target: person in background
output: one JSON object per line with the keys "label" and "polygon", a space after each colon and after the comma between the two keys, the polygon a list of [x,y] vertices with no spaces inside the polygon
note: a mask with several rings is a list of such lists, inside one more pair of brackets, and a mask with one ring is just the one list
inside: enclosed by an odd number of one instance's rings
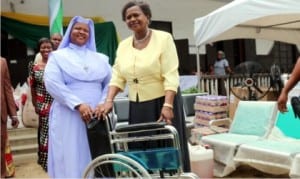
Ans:
{"label": "person in background", "polygon": [[[53,45],[53,50],[56,50],[58,47],[62,39],[62,35],[58,33],[55,33],[51,35],[50,38],[51,41]],[[36,54],[34,61],[34,63],[37,63],[42,60],[42,57],[40,52]]]}
{"label": "person in background", "polygon": [[227,74],[228,72],[229,74],[233,73],[229,65],[228,60],[227,60],[224,52],[220,50],[217,53],[217,59],[214,64],[214,71],[215,75],[219,76],[223,76]]}
{"label": "person in background", "polygon": [[286,106],[288,99],[288,94],[295,86],[300,80],[300,57],[298,57],[297,61],[290,76],[290,77],[287,82],[283,88],[279,97],[278,98],[277,102],[278,106],[278,110],[281,112],[287,112],[287,104]]}
{"label": "person in background", "polygon": [[130,1],[123,6],[122,14],[122,18],[134,35],[127,38],[120,43],[117,52],[115,63],[113,67],[113,73],[104,107],[101,112],[105,114],[113,109],[113,101],[115,97],[119,92],[124,90],[126,84],[128,84],[130,105],[129,118],[129,124],[160,121],[164,121],[168,124],[174,125],[178,132],[180,137],[181,153],[183,163],[184,161],[183,171],[190,171],[190,167],[189,154],[187,146],[186,133],[186,128],[183,110],[182,98],[180,92],[179,85],[178,58],[176,48],[171,34],[163,31],[151,29],[149,27],[152,15],[151,10],[148,4],[142,1]]}
{"label": "person in background", "polygon": [[214,64],[214,73],[218,78],[218,94],[221,95],[226,96],[227,94],[225,85],[225,81],[224,78],[226,74],[232,74],[233,72],[230,67],[227,59],[226,58],[225,53],[223,51],[219,50],[217,53],[217,59]]}
{"label": "person in background", "polygon": [[47,38],[41,38],[38,43],[39,54],[40,53],[42,57],[41,61],[33,65],[30,71],[29,80],[29,84],[31,91],[32,103],[35,108],[35,110],[39,117],[38,136],[38,164],[47,172],[48,140],[48,133],[49,115],[50,107],[52,103],[53,99],[50,95],[46,90],[43,79],[45,67],[48,61],[49,54],[53,51],[53,45],[51,41]]}
{"label": "person in background", "polygon": [[7,65],[6,59],[2,57],[0,57],[1,67],[1,89],[0,87],[1,93],[1,178],[5,178],[6,176],[6,168],[5,151],[7,136],[7,122],[8,116],[9,116],[11,120],[11,124],[13,128],[17,128],[19,124],[18,116],[17,115],[16,104],[14,98],[13,93],[8,66]]}
{"label": "person in background", "polygon": [[[87,123],[91,121],[92,117],[102,117],[95,113],[96,108],[100,108],[104,101],[107,94],[108,86],[111,76],[111,67],[107,56],[96,51],[94,24],[92,20],[84,18],[80,16],[74,16],[70,22],[63,38],[57,50],[51,53],[45,71],[44,78],[46,89],[54,99],[51,108],[49,116],[49,137],[48,160],[48,173],[51,178],[81,178],[85,169],[92,159],[87,132]],[[102,154],[110,152],[110,146],[109,139],[101,136],[99,136],[97,141],[101,141],[102,147]],[[102,119],[102,125],[105,125]]]}

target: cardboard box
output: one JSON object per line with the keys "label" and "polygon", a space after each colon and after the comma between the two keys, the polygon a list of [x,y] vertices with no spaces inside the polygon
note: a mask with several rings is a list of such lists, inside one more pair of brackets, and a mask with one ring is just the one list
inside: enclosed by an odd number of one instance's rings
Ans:
{"label": "cardboard box", "polygon": [[228,111],[228,106],[227,104],[222,106],[211,106],[200,104],[195,104],[194,107],[195,110],[197,110],[209,112],[213,113],[224,112]]}

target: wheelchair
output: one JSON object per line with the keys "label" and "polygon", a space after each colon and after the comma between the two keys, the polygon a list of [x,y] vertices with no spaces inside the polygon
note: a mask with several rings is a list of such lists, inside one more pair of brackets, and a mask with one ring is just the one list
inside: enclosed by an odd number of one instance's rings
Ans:
{"label": "wheelchair", "polygon": [[[173,126],[162,123],[154,122],[129,125],[125,124],[113,128],[111,120],[108,115],[105,121],[108,133],[112,154],[105,154],[97,157],[89,163],[84,172],[83,178],[193,178],[199,178],[195,173],[184,173],[182,167],[182,163],[180,151],[180,144],[177,130]],[[159,142],[168,141],[168,146],[139,149],[133,149],[130,146],[131,143],[137,143],[150,142]]]}

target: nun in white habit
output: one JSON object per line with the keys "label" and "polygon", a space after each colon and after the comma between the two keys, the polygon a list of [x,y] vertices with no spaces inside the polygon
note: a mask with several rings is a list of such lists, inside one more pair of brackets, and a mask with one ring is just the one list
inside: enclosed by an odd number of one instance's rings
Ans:
{"label": "nun in white habit", "polygon": [[93,115],[95,115],[95,109],[104,103],[107,92],[109,82],[111,78],[111,67],[108,62],[109,60],[106,55],[96,52],[94,26],[93,21],[76,15],[70,22],[62,41],[58,49],[50,54],[48,63],[45,69],[44,78],[46,89],[54,99],[51,108],[49,118],[48,170],[48,173],[51,178],[81,178],[85,168],[91,160],[90,148],[87,136],[87,132],[86,123],[90,121]]}

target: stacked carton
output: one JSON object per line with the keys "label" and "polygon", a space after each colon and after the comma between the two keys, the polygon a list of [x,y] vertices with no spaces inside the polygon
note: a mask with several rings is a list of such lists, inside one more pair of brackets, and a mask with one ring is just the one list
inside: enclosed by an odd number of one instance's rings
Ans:
{"label": "stacked carton", "polygon": [[228,131],[228,128],[213,126],[209,126],[209,122],[212,120],[216,120],[223,119],[228,117],[228,111],[229,107],[227,97],[225,96],[205,95],[207,96],[198,96],[196,97],[194,107],[195,111],[195,115],[194,124],[195,128],[191,130],[191,137],[190,139],[192,143],[200,144],[199,143],[200,141],[202,136],[226,132]]}
{"label": "stacked carton", "polygon": [[228,111],[229,107],[227,97],[225,96],[206,95],[204,96],[198,96],[196,97],[194,106],[195,112],[195,118],[194,122],[196,126],[208,126],[210,120],[216,120],[220,119],[227,118],[228,114]]}

